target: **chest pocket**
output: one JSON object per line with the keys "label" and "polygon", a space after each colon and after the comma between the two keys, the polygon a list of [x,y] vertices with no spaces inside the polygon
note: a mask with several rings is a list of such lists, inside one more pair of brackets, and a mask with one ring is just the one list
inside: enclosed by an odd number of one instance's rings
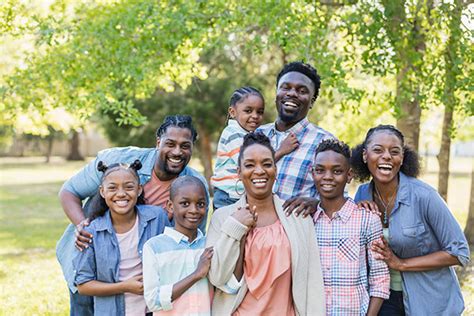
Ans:
{"label": "chest pocket", "polygon": [[418,225],[406,227],[402,227],[402,231],[404,236],[407,237],[415,238],[418,236],[419,236],[425,232],[425,228],[423,224],[420,224]]}

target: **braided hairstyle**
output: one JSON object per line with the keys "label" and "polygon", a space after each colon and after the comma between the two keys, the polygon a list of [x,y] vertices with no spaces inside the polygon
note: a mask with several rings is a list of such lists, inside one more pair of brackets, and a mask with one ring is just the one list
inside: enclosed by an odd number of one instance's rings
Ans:
{"label": "braided hairstyle", "polygon": [[293,72],[298,72],[306,76],[313,82],[314,86],[314,95],[311,101],[312,103],[318,98],[321,82],[320,76],[318,74],[316,69],[312,65],[302,62],[297,61],[286,64],[283,68],[279,73],[277,77],[276,85],[278,89],[278,84],[280,80],[286,73]]}
{"label": "braided hairstyle", "polygon": [[420,172],[420,164],[419,157],[416,151],[404,144],[404,136],[397,128],[392,125],[379,125],[370,129],[369,130],[363,142],[352,149],[351,165],[354,172],[354,176],[359,182],[364,182],[370,179],[371,175],[366,163],[363,160],[363,153],[374,134],[377,132],[389,133],[395,135],[401,142],[403,150],[403,159],[400,171],[408,176],[416,178]]}
{"label": "braided hairstyle", "polygon": [[240,151],[238,159],[238,166],[240,167],[243,155],[245,150],[252,145],[256,144],[261,145],[269,149],[271,152],[273,160],[275,160],[275,150],[274,150],[268,137],[263,134],[264,133],[258,132],[250,132],[244,136],[244,138],[242,146],[240,147]]}
{"label": "braided hairstyle", "polygon": [[[136,159],[132,164],[122,163],[114,163],[108,166],[102,161],[99,161],[97,165],[97,170],[103,173],[101,179],[101,185],[102,185],[106,177],[111,173],[120,169],[126,170],[132,173],[136,178],[139,184],[139,177],[137,171],[141,169],[142,165],[140,160]],[[98,190],[97,193],[92,197],[89,205],[89,209],[91,210],[90,220],[103,216],[109,208],[106,203],[105,199],[101,196]],[[137,205],[145,204],[144,192],[142,190],[142,194],[138,198]]]}
{"label": "braided hairstyle", "polygon": [[163,136],[161,135],[165,134],[168,128],[171,127],[186,128],[190,130],[192,137],[193,144],[196,140],[198,136],[197,132],[193,125],[191,116],[187,115],[169,115],[171,116],[166,116],[161,126],[157,129],[156,136],[157,138]]}

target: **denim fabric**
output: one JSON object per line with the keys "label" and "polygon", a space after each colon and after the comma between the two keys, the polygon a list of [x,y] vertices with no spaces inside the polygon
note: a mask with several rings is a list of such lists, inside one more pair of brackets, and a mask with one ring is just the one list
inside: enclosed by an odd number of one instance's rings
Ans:
{"label": "denim fabric", "polygon": [[233,199],[224,191],[217,188],[214,188],[213,205],[213,207],[214,211],[222,207],[233,204],[239,200],[237,199]]}
{"label": "denim fabric", "polygon": [[[407,176],[399,172],[399,186],[394,206],[389,219],[389,244],[396,255],[403,259],[408,258],[427,255],[439,251],[445,251],[458,258],[459,262],[464,266],[469,262],[470,251],[464,234],[442,198],[433,188],[417,179]],[[415,272],[402,272],[405,313],[409,315],[460,315],[464,309],[464,303],[459,284],[453,267],[447,267],[429,271]],[[372,183],[360,185],[355,197],[355,201],[372,200]]]}
{"label": "denim fabric", "polygon": [[94,307],[93,297],[79,294],[77,291],[74,293],[71,291],[69,291],[70,299],[70,316],[92,316],[94,315],[94,311],[93,307]]}
{"label": "denim fabric", "polygon": [[405,316],[404,306],[403,299],[403,292],[401,291],[395,291],[391,290],[390,296],[389,299],[385,300],[384,301],[378,314],[378,316]]}
{"label": "denim fabric", "polygon": [[[101,174],[97,169],[98,162],[102,161],[108,164],[120,162],[131,163],[138,158],[142,164],[142,168],[137,171],[142,185],[150,181],[158,151],[154,148],[120,147],[122,148],[111,148],[99,152],[96,158],[89,163],[76,174],[64,183],[62,189],[66,190],[77,196],[82,200],[92,197],[97,192],[101,179]],[[70,290],[74,293],[77,291],[73,283],[73,276],[72,259],[75,252],[74,242],[75,240],[74,232],[75,228],[71,223],[66,229],[56,247],[56,252],[57,258],[60,264],[66,281]],[[185,167],[180,176],[191,175],[199,178],[204,184],[206,188],[207,201],[209,201],[208,187],[207,182],[204,177],[195,170],[189,167]],[[205,218],[199,228],[205,233],[207,218],[207,211]],[[88,215],[85,209],[86,216]]]}
{"label": "denim fabric", "polygon": [[[74,281],[75,285],[85,283],[92,280],[96,280],[108,283],[114,283],[119,282],[119,274],[120,254],[118,241],[113,227],[109,210],[105,215],[94,220],[86,229],[94,236],[89,247],[82,252],[76,251],[73,261],[74,271]],[[166,211],[159,207],[146,205],[137,205],[139,225],[139,236],[138,253],[142,255],[143,246],[148,239],[162,233],[164,230],[165,226],[170,226]],[[115,296],[94,297],[94,315],[125,315],[125,303],[123,295],[113,295]]]}

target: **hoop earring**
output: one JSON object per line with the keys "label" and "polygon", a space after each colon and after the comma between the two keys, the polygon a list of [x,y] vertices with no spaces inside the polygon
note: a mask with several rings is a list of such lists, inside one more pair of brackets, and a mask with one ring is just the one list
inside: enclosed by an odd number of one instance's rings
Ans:
{"label": "hoop earring", "polygon": [[238,179],[235,183],[234,188],[237,195],[242,196],[245,192],[245,190],[241,192],[238,191],[238,183],[241,182],[241,179]]}

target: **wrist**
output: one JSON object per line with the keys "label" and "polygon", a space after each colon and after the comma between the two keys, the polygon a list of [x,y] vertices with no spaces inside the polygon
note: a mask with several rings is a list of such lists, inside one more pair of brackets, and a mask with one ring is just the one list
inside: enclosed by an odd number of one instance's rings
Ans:
{"label": "wrist", "polygon": [[197,270],[196,270],[192,273],[191,277],[193,282],[197,282],[203,278],[204,278],[205,275],[201,275],[203,274],[201,273]]}
{"label": "wrist", "polygon": [[407,267],[407,263],[405,259],[398,259],[397,266],[396,264],[395,270],[400,271],[398,272],[402,272],[406,271]]}

